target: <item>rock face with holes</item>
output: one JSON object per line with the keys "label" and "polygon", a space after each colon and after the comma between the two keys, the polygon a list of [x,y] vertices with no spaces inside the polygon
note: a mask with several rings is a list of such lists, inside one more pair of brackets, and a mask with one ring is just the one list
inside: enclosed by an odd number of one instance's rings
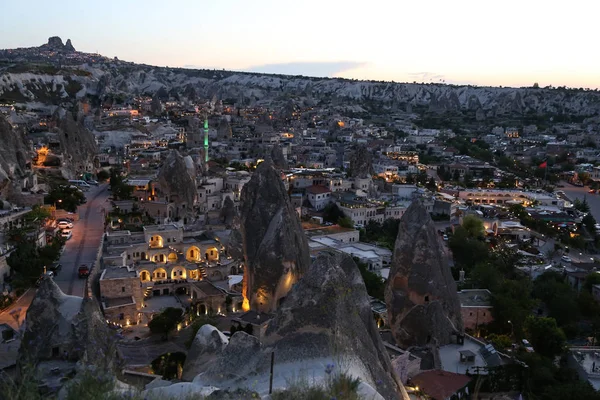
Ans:
{"label": "rock face with holes", "polygon": [[350,160],[349,175],[354,178],[366,178],[371,176],[374,172],[372,162],[372,157],[370,152],[368,148],[364,145],[360,145],[356,147],[356,148]]}
{"label": "rock face with holes", "polygon": [[31,158],[24,139],[24,135],[13,128],[3,115],[0,115],[0,191],[3,181],[22,175],[27,162]]}
{"label": "rock face with holes", "polygon": [[275,169],[271,161],[267,160],[260,164],[250,181],[244,185],[241,195],[240,220],[240,229],[245,266],[243,292],[245,299],[253,310],[264,312],[274,311],[293,285],[307,271],[310,261],[308,244],[297,214],[291,203],[279,172]]}
{"label": "rock face with holes", "polygon": [[400,222],[388,281],[385,292],[389,323],[394,337],[398,345],[404,348],[429,344],[440,345],[451,343],[453,335],[464,333],[455,281],[451,273],[446,252],[427,210],[420,201],[415,200],[404,214]]}

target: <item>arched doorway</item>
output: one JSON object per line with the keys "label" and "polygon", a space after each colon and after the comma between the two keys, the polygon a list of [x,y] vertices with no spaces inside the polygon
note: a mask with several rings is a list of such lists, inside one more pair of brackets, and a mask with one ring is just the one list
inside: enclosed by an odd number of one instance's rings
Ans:
{"label": "arched doorway", "polygon": [[200,249],[196,246],[191,246],[187,249],[186,253],[186,257],[187,261],[192,262],[197,262],[201,260],[201,253]]}
{"label": "arched doorway", "polygon": [[178,255],[174,252],[170,252],[167,258],[168,263],[169,262],[176,262],[178,259]]}
{"label": "arched doorway", "polygon": [[207,249],[205,254],[208,261],[218,261],[219,259],[219,253],[216,247],[212,247]]}
{"label": "arched doorway", "polygon": [[207,309],[205,305],[206,304],[200,304],[199,307],[198,311],[200,315],[205,314],[207,313]]}
{"label": "arched doorway", "polygon": [[146,282],[150,281],[150,275],[149,271],[145,270],[141,270],[143,271],[140,271],[140,279],[142,282]]}
{"label": "arched doorway", "polygon": [[147,256],[145,252],[141,252],[141,260],[146,260],[147,258]]}

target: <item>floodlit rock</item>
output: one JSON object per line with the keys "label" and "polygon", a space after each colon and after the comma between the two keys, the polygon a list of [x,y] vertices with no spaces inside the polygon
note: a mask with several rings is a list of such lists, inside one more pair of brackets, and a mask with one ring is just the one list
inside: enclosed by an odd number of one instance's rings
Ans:
{"label": "floodlit rock", "polygon": [[414,201],[401,219],[393,255],[389,277],[385,292],[389,321],[392,333],[398,345],[404,348],[417,345],[421,346],[429,344],[444,345],[451,342],[453,334],[463,334],[463,326],[455,281],[452,276],[443,244],[427,211],[421,201]]}
{"label": "floodlit rock", "polygon": [[241,197],[240,226],[245,264],[244,282],[243,287],[244,295],[253,310],[264,312],[273,312],[295,282],[307,271],[310,260],[307,241],[298,217],[278,172],[268,160],[260,164],[250,181],[243,187]]}
{"label": "floodlit rock", "polygon": [[295,285],[267,328],[263,343],[274,348],[278,362],[296,362],[323,357],[330,357],[339,359],[338,371],[343,370],[345,363],[347,369],[374,388],[386,399],[400,398],[402,388],[394,372],[387,352],[384,346],[373,318],[370,301],[363,280],[355,263],[349,256],[338,254],[326,254],[318,257],[301,280]]}
{"label": "floodlit rock", "polygon": [[181,204],[185,204],[185,207],[190,209],[193,207],[196,197],[196,187],[195,180],[190,174],[184,158],[177,150],[171,150],[167,158],[160,169],[157,180],[159,184],[161,192],[169,201]]}

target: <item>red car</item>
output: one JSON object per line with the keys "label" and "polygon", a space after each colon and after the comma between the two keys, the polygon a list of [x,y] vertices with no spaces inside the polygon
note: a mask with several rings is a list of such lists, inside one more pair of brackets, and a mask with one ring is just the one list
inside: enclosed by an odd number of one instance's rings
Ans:
{"label": "red car", "polygon": [[87,265],[83,264],[79,267],[78,272],[79,279],[80,278],[84,278],[88,277],[90,273],[90,269]]}

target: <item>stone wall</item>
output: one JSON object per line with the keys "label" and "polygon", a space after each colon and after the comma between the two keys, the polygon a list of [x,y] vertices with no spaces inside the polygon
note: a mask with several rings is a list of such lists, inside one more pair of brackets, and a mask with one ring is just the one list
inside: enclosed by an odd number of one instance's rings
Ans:
{"label": "stone wall", "polygon": [[465,330],[466,329],[477,330],[477,327],[493,322],[494,319],[492,315],[492,307],[469,307],[461,306],[461,314]]}
{"label": "stone wall", "polygon": [[138,313],[137,304],[130,303],[122,306],[112,307],[108,308],[104,308],[104,315],[107,320],[113,323],[118,324],[125,326],[129,320],[129,324],[137,324],[138,318]]}
{"label": "stone wall", "polygon": [[102,297],[109,299],[130,296],[134,297],[136,303],[141,307],[143,301],[142,286],[140,280],[136,275],[131,277],[114,279],[100,279],[100,288]]}

